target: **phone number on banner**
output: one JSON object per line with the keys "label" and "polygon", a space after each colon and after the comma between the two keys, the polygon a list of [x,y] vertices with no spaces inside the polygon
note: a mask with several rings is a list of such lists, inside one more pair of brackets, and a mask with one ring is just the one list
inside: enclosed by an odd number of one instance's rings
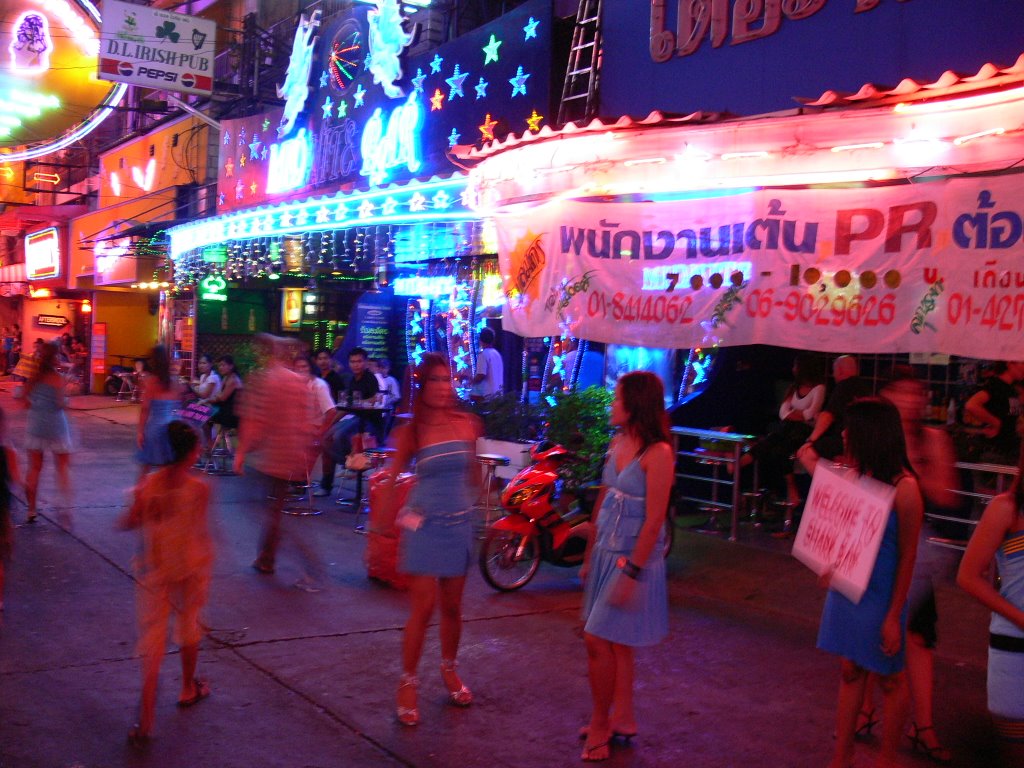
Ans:
{"label": "phone number on banner", "polygon": [[968,293],[955,292],[949,295],[946,304],[946,314],[949,323],[954,326],[961,325],[965,326],[974,324],[994,330],[1011,331],[1018,332],[1024,329],[1024,294],[990,296],[986,298],[972,296]]}
{"label": "phone number on banner", "polygon": [[879,298],[875,296],[863,297],[859,294],[830,296],[826,295],[815,295],[799,290],[784,292],[770,288],[752,290],[747,296],[744,304],[747,315],[752,318],[766,318],[779,313],[785,321],[800,322],[817,325],[848,326],[887,326],[893,323],[896,315],[896,294],[888,293]]}
{"label": "phone number on banner", "polygon": [[691,314],[693,300],[690,296],[672,295],[645,296],[628,295],[623,292],[618,292],[610,296],[602,291],[591,291],[588,297],[587,310],[589,317],[611,318],[618,321],[658,324],[664,323],[685,325],[693,323],[695,319]]}

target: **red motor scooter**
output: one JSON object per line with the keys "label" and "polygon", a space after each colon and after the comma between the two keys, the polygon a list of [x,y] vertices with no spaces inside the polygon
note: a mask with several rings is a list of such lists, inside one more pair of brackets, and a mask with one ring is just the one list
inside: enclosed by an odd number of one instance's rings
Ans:
{"label": "red motor scooter", "polygon": [[[560,468],[576,455],[559,445],[541,442],[531,448],[530,453],[534,463],[520,471],[503,490],[500,502],[507,513],[489,527],[480,551],[479,564],[484,579],[494,588],[501,591],[514,591],[524,586],[534,577],[542,560],[563,567],[574,567],[582,564],[588,539],[593,531],[592,512],[600,487],[596,485],[585,489],[574,505],[561,492]],[[670,517],[666,524],[667,537],[665,555],[671,549],[674,528]]]}

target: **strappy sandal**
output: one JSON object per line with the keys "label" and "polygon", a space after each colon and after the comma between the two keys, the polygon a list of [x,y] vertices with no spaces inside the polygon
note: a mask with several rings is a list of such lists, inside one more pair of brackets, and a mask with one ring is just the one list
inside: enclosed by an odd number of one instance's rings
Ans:
{"label": "strappy sandal", "polygon": [[[454,660],[442,660],[441,665],[441,672],[443,681],[448,691],[448,702],[454,706],[463,707],[467,707],[472,703],[473,695],[471,691],[462,682],[457,673],[457,662]],[[449,675],[454,675],[458,688],[454,690],[449,682]]]}
{"label": "strappy sandal", "polygon": [[585,745],[581,754],[581,760],[585,762],[597,762],[606,760],[610,758],[610,740],[607,740],[602,743],[590,746]]}
{"label": "strappy sandal", "polygon": [[127,736],[127,744],[135,748],[140,749],[148,746],[151,739],[150,735],[142,730],[140,724],[134,724],[129,730]]}
{"label": "strappy sandal", "polygon": [[[625,746],[630,746],[632,739],[638,735],[637,731],[628,732],[617,729],[613,727],[611,733],[611,742]],[[585,741],[589,734],[589,725],[585,725],[578,730],[579,741]]]}
{"label": "strappy sandal", "polygon": [[949,750],[936,741],[935,746],[930,746],[921,738],[921,734],[931,731],[934,736],[934,727],[930,725],[923,727],[919,727],[916,723],[912,723],[913,732],[907,734],[907,738],[912,742],[912,747],[915,752],[920,751],[924,754],[927,759],[935,763],[944,765],[951,764],[952,760],[952,755]]}
{"label": "strappy sandal", "polygon": [[855,731],[854,738],[860,740],[864,740],[870,738],[873,729],[880,721],[875,715],[877,711],[873,708],[869,710],[861,710],[858,714],[858,725]]}
{"label": "strappy sandal", "polygon": [[411,707],[404,706],[399,703],[396,707],[396,716],[399,723],[406,726],[416,726],[419,722],[419,712],[415,702],[418,691],[418,680],[415,675],[403,674],[400,680],[400,684],[398,688],[398,698],[401,699],[403,690],[411,688],[414,705]]}

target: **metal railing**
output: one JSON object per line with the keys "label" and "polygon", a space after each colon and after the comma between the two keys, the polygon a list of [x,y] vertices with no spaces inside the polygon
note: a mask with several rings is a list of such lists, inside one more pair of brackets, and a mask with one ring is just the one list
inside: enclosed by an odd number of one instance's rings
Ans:
{"label": "metal railing", "polygon": [[[963,499],[970,500],[970,509],[966,517],[951,514],[927,513],[926,518],[933,521],[976,527],[984,507],[996,496],[1005,492],[1019,472],[1016,466],[988,463],[956,462],[954,466],[960,473],[971,472],[975,483],[970,491],[959,488],[947,490]],[[926,541],[936,546],[964,551],[967,544],[966,540],[935,536],[929,536]],[[995,484],[991,486],[985,485],[979,487],[976,483],[990,475]]]}

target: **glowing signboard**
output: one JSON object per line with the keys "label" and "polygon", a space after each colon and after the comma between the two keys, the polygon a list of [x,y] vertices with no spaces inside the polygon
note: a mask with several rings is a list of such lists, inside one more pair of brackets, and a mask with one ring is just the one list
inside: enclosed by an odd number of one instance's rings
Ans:
{"label": "glowing signboard", "polygon": [[60,276],[60,247],[58,231],[54,226],[25,236],[25,260],[27,279],[32,280],[37,280],[54,278]]}
{"label": "glowing signboard", "polygon": [[199,285],[200,290],[199,295],[200,300],[227,302],[227,283],[223,277],[216,275],[210,275],[202,280]]}
{"label": "glowing signboard", "polygon": [[321,13],[318,8],[309,19],[302,15],[293,40],[293,47],[286,74],[285,82],[277,88],[278,97],[285,99],[284,111],[278,130],[278,137],[287,137],[293,128],[296,120],[302,112],[309,94],[309,78],[312,65],[313,52],[317,39],[315,34],[320,22]]}
{"label": "glowing signboard", "polygon": [[105,119],[124,94],[127,86],[100,81],[96,76],[99,47],[99,13],[89,0],[21,0],[0,5],[0,148],[12,149],[4,156],[7,162],[41,157],[79,141]]}
{"label": "glowing signboard", "polygon": [[396,278],[393,282],[393,288],[396,295],[405,296],[413,296],[425,298],[437,298],[450,295],[455,287],[455,278],[451,276],[435,276],[431,277],[408,277]]}
{"label": "glowing signboard", "polygon": [[404,104],[393,111],[387,121],[386,128],[381,107],[376,109],[364,128],[361,144],[363,163],[360,173],[368,177],[371,184],[378,185],[385,181],[391,169],[404,166],[411,173],[416,173],[420,168],[419,134],[422,121],[422,108],[414,91]]}
{"label": "glowing signboard", "polygon": [[268,172],[265,192],[274,194],[299,188],[305,185],[309,176],[312,157],[312,147],[306,129],[302,127],[294,138],[270,145]]}
{"label": "glowing signboard", "polygon": [[399,57],[404,49],[412,42],[414,34],[403,29],[404,21],[398,0],[376,0],[376,9],[367,13],[369,52],[367,68],[373,76],[373,82],[381,86],[386,96],[390,98],[398,98],[404,95],[403,89],[395,83],[403,76]]}

